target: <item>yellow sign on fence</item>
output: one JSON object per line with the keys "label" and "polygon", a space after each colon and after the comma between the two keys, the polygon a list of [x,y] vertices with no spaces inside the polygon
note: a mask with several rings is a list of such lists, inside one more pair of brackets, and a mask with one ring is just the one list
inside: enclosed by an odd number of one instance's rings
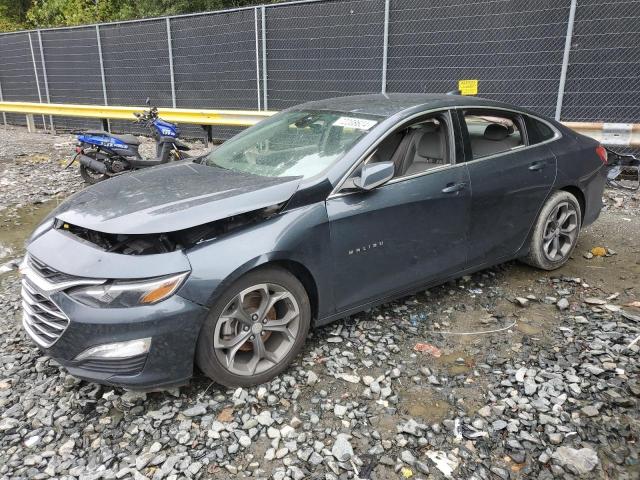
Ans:
{"label": "yellow sign on fence", "polygon": [[464,80],[459,80],[458,84],[458,88],[462,96],[463,95],[478,95],[478,79],[466,79]]}

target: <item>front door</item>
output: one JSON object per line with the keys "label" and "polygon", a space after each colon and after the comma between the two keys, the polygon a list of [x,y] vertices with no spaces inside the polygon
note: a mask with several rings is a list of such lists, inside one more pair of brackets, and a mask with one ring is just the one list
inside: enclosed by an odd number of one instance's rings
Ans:
{"label": "front door", "polygon": [[[399,148],[405,152],[404,158],[397,158],[397,150],[391,150],[390,158],[377,158],[377,162],[393,160],[397,167],[396,178],[372,191],[353,190],[330,197],[326,202],[330,227],[334,266],[334,288],[337,311],[343,311],[426,284],[430,281],[446,277],[464,269],[467,255],[466,247],[470,197],[468,172],[465,164],[454,164],[455,149],[451,135],[453,130],[448,116],[425,120],[403,131]],[[379,148],[377,152],[390,152],[385,148]]]}

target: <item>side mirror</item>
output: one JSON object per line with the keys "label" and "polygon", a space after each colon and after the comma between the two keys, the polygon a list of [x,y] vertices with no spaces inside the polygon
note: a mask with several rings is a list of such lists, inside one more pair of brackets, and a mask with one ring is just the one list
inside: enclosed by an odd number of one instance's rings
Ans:
{"label": "side mirror", "polygon": [[395,166],[393,162],[378,162],[373,164],[363,165],[361,172],[360,177],[354,179],[354,185],[358,188],[362,190],[368,191],[384,184],[393,178],[395,171]]}

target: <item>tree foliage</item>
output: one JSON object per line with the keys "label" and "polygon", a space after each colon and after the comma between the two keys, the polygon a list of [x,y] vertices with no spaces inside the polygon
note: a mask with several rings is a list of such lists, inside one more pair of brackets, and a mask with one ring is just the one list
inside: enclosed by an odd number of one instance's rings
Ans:
{"label": "tree foliage", "polygon": [[30,7],[32,2],[31,0],[0,0],[0,31],[6,31],[20,29],[26,27],[26,14]]}
{"label": "tree foliage", "polygon": [[30,28],[42,28],[60,26],[66,26],[151,17],[208,11],[268,2],[257,0],[0,0],[0,31],[9,31]]}

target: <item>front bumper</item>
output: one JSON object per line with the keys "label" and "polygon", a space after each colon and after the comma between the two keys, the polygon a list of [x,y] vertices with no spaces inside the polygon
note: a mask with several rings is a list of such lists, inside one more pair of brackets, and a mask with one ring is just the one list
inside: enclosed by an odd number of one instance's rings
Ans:
{"label": "front bumper", "polygon": [[[195,347],[200,328],[208,310],[177,295],[155,305],[131,308],[103,309],[84,306],[62,293],[55,293],[51,298],[69,318],[69,324],[60,337],[49,347],[37,346],[48,356],[54,359],[76,377],[104,384],[122,386],[134,389],[148,389],[174,386],[186,383],[192,375]],[[152,338],[148,353],[124,358],[101,359],[89,358],[80,361],[74,360],[78,355],[91,347],[147,337]]]}
{"label": "front bumper", "polygon": [[[75,277],[59,272],[30,256],[22,267],[23,327],[44,354],[54,359],[68,370],[71,374],[80,378],[105,384],[123,386],[134,389],[147,389],[164,388],[186,383],[192,375],[195,348],[200,329],[208,310],[204,307],[175,294],[167,299],[156,304],[129,308],[94,308],[78,302],[65,293],[66,288],[91,282],[87,277]],[[114,350],[108,358],[94,355],[79,359],[79,355],[94,347],[148,338],[152,341],[142,350]]]}
{"label": "front bumper", "polygon": [[[145,389],[174,386],[186,383],[192,375],[195,349],[199,332],[207,312],[205,308],[176,295],[156,305],[132,308],[98,309],[85,306],[76,302],[64,294],[59,294],[54,300],[70,319],[68,328],[54,345],[43,351],[64,366],[74,376],[104,384],[124,386],[136,389]],[[151,337],[151,346],[146,354],[119,359],[96,359],[90,358],[80,361],[73,360],[81,353],[94,346],[143,338]]]}

